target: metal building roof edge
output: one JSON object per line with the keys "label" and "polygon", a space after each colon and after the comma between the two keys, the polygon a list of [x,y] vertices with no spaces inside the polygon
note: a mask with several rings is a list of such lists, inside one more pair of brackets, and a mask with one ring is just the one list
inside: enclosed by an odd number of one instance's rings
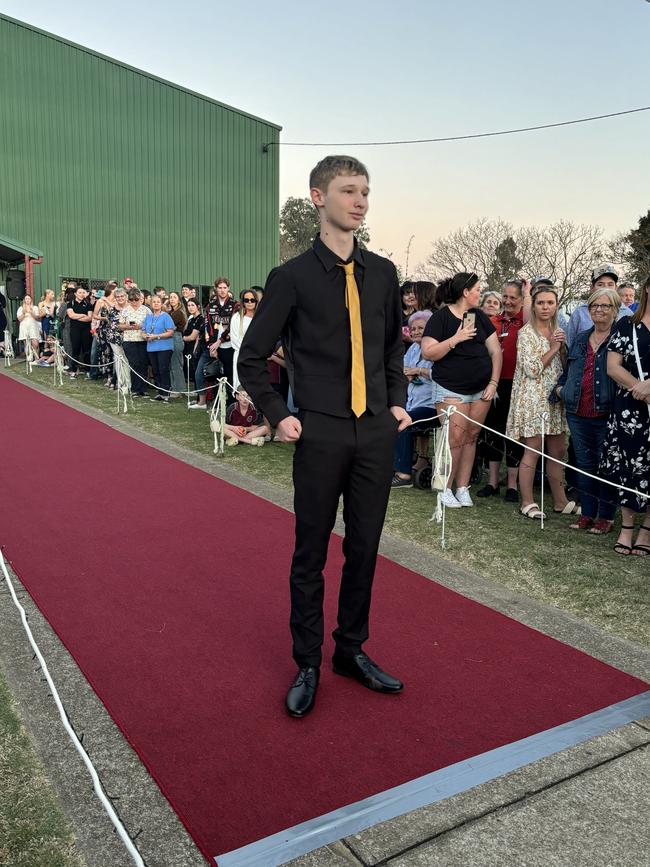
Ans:
{"label": "metal building roof edge", "polygon": [[1,234],[0,235],[0,247],[5,247],[32,258],[38,258],[43,256],[43,252],[30,247],[29,247],[22,243]]}
{"label": "metal building roof edge", "polygon": [[32,31],[118,66],[126,69],[175,89],[242,116],[281,131],[282,126],[222,102],[178,84],[109,56],[37,27],[29,23],[12,17],[0,12],[0,19]]}

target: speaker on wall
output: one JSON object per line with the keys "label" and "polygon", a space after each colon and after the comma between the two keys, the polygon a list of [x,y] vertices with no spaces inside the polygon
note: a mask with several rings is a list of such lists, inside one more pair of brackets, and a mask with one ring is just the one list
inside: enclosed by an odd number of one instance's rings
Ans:
{"label": "speaker on wall", "polygon": [[24,272],[18,269],[9,269],[6,273],[5,286],[7,298],[13,300],[22,300],[25,294],[26,281]]}

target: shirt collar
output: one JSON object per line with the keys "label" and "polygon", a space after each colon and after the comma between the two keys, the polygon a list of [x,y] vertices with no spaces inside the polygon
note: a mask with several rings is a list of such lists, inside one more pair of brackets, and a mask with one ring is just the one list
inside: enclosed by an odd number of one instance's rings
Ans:
{"label": "shirt collar", "polygon": [[523,306],[518,313],[511,317],[504,311],[496,316],[497,321],[502,322],[513,322],[519,320],[523,321]]}
{"label": "shirt collar", "polygon": [[[313,251],[322,264],[328,272],[338,265],[341,261],[340,257],[324,244],[318,235],[313,242]],[[363,251],[359,246],[355,237],[353,252],[351,258],[355,263],[364,268],[365,266]]]}

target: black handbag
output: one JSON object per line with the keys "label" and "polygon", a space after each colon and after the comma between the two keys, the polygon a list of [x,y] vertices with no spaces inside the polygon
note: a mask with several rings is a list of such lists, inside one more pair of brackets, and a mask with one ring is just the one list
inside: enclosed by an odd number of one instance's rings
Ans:
{"label": "black handbag", "polygon": [[224,370],[222,362],[217,358],[212,358],[203,366],[203,376],[207,379],[221,379],[224,375]]}

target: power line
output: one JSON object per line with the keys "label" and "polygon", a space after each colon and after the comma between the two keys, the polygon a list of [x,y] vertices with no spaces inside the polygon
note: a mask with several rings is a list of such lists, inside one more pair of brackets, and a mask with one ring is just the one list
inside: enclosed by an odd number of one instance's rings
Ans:
{"label": "power line", "polygon": [[263,149],[266,153],[271,145],[298,147],[352,147],[385,146],[448,142],[509,135],[586,123],[650,110],[650,106],[565,121],[497,131],[431,138],[407,140],[352,142],[268,142],[263,145]]}

